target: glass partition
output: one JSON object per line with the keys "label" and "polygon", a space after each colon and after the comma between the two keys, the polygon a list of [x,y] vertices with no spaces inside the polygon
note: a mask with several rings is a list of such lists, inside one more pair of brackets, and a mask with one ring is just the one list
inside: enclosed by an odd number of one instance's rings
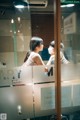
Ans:
{"label": "glass partition", "polygon": [[[55,88],[54,69],[53,65],[50,65],[46,66],[46,65],[49,59],[50,55],[48,52],[48,48],[51,41],[54,40],[54,13],[53,0],[8,0],[6,1],[0,0],[0,120],[38,120],[43,119],[48,120],[46,119],[51,119],[52,115],[55,114]],[[26,67],[23,65],[25,56],[30,49],[30,45],[29,47],[30,41],[32,36],[37,36],[42,38],[43,40],[44,46],[43,51],[39,53],[45,65],[45,66],[26,66]],[[20,2],[26,3],[25,4],[24,8],[16,8],[15,4],[18,2],[21,4]],[[48,71],[46,74],[45,70],[45,67],[47,67]]]}
{"label": "glass partition", "polygon": [[[10,67],[8,68],[16,67],[22,65],[23,62],[27,51],[28,51],[29,47],[29,44],[31,36],[31,22],[30,13],[30,9],[27,8],[29,7],[27,7],[23,9],[19,8],[20,9],[15,8],[13,2],[10,1],[6,2],[3,1],[2,4],[0,1],[0,7],[1,5],[0,10],[0,66],[3,67]],[[12,5],[12,9],[11,7]]]}
{"label": "glass partition", "polygon": [[[51,47],[55,48],[55,42],[59,44],[59,40],[55,40],[55,36],[56,31],[54,26],[59,25],[60,21],[54,20],[56,15],[60,15],[59,11],[55,13],[55,8],[61,7],[61,33],[61,37],[60,46],[58,44],[56,52],[59,50],[58,45],[61,51],[60,52],[60,59],[62,63],[61,66],[61,73],[58,73],[61,75],[61,115],[61,119],[68,120],[74,120],[75,115],[74,117],[73,113],[80,110],[79,91],[80,93],[80,81],[79,83],[80,76],[79,72],[80,70],[80,66],[79,35],[79,16],[80,8],[79,10],[80,5],[76,1],[72,7],[69,1],[69,9],[67,1],[61,1],[61,6],[59,6],[53,1],[60,1],[58,0],[22,0],[25,4],[24,8],[15,8],[15,4],[17,0],[8,0],[6,1],[0,0],[0,119],[3,120],[40,120],[53,120],[57,119],[56,115],[56,111],[55,90],[55,84],[56,80],[55,75],[58,76],[57,79],[60,79],[58,75],[55,72],[56,67],[54,63],[55,59],[55,53],[53,56],[53,61],[49,61],[51,54],[48,48]],[[43,66],[38,65],[38,66],[23,66],[25,56],[30,48],[30,41],[32,36],[37,36],[42,38],[44,46],[43,50],[39,53],[45,65]],[[67,7],[63,7],[66,3]],[[45,68],[49,69],[45,72]],[[59,33],[57,34],[58,38]],[[51,46],[52,40],[53,42]],[[58,64],[58,58],[57,61]]]}
{"label": "glass partition", "polygon": [[[61,41],[64,45],[64,47],[63,52],[65,57],[69,62],[67,65],[65,62],[62,64],[61,65],[61,95],[61,99],[62,113],[65,114],[70,114],[70,120],[78,120],[80,117],[79,113],[80,109],[80,98],[79,100],[80,94],[79,95],[80,89],[80,47],[80,43],[79,39],[80,33],[79,29],[80,25],[79,19],[80,21],[80,13],[79,15],[80,9],[80,1],[78,0],[73,0],[69,1],[65,0],[66,1],[61,1],[61,32]],[[70,106],[72,106],[72,109],[70,109]],[[64,109],[63,106],[65,105],[66,105]],[[78,117],[75,116],[78,115]],[[63,98],[64,95],[64,100]]]}
{"label": "glass partition", "polygon": [[14,120],[15,118],[16,120],[23,119],[40,119],[43,117],[46,119],[50,119],[51,115],[55,114],[55,85],[53,77],[54,75],[54,71],[53,66],[49,65],[51,66],[47,66],[47,67],[49,71],[46,75],[43,66],[27,66],[23,68],[21,65],[21,67],[17,67],[10,69],[12,68],[1,68],[0,71],[0,97],[0,113],[1,117],[4,113],[4,116],[10,120],[10,119]]}
{"label": "glass partition", "polygon": [[[23,0],[26,6],[23,8],[15,8],[15,0],[8,0],[6,1],[0,0],[0,119],[3,120],[55,120],[57,115],[56,110],[56,104],[60,106],[60,100],[56,102],[56,84],[55,86],[56,81],[60,80],[61,85],[60,87],[58,83],[57,89],[59,86],[61,89],[61,119],[68,120],[75,120],[76,114],[79,118],[80,104],[80,75],[80,49],[79,45],[80,43],[79,39],[80,33],[79,27],[80,21],[80,0],[60,0],[62,1],[56,0]],[[44,65],[40,65],[28,66],[24,63],[24,59],[27,53],[30,49],[30,41],[32,36],[41,37],[43,40],[44,49],[38,54],[41,56]],[[60,47],[60,57],[61,63],[59,66],[59,55],[58,53],[57,62],[58,66],[57,66],[60,70],[60,74],[56,74],[59,72],[55,64],[55,51],[59,50]],[[61,35],[60,45],[59,47],[59,42],[56,38],[59,38],[59,34]],[[60,27],[58,22],[60,22],[61,28],[59,33],[56,33],[56,30],[58,31]],[[56,12],[56,8],[61,10]],[[61,13],[61,19],[58,18]],[[61,2],[60,7],[58,2]],[[55,31],[55,26],[58,26]],[[55,37],[55,33],[58,36]],[[60,90],[58,94],[60,96]],[[47,72],[44,70],[47,69]],[[57,15],[57,19],[55,18]],[[54,49],[57,48],[57,50]],[[53,56],[52,54],[53,51]]]}

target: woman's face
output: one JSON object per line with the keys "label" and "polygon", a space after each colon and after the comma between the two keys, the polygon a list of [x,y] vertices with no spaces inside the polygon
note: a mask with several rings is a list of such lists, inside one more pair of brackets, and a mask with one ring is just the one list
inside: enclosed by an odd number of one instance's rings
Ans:
{"label": "woman's face", "polygon": [[50,46],[49,45],[48,52],[50,55],[54,55],[55,53],[54,47]]}
{"label": "woman's face", "polygon": [[44,46],[41,42],[39,49],[41,51],[42,51]]}
{"label": "woman's face", "polygon": [[41,43],[40,45],[36,47],[36,49],[38,52],[43,50],[44,45]]}

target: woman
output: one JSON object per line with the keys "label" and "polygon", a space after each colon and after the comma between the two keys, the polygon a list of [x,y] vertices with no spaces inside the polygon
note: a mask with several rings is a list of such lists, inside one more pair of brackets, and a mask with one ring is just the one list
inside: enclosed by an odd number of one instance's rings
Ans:
{"label": "woman", "polygon": [[40,57],[39,52],[43,50],[43,39],[39,37],[32,37],[30,43],[30,56],[28,53],[24,61],[24,64],[28,66],[31,65],[31,66],[36,65],[44,65],[44,61],[43,63],[41,56]]}
{"label": "woman", "polygon": [[[55,41],[52,41],[49,46],[48,51],[50,55],[50,56],[49,60],[47,64],[48,65],[54,64],[55,58]],[[61,50],[60,53],[60,57],[61,63],[68,64],[69,62],[65,57],[63,53],[62,52]],[[60,44],[61,49],[65,48],[64,47],[63,43]]]}

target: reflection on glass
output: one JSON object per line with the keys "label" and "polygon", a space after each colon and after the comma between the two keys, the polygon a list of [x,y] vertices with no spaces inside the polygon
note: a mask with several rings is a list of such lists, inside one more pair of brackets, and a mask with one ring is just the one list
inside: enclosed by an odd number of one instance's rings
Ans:
{"label": "reflection on glass", "polygon": [[[63,90],[63,85],[65,86],[64,89],[66,88],[67,87],[66,91],[64,90],[65,96],[64,96],[65,98],[64,99],[68,100],[70,103],[67,104],[70,106],[72,106],[72,110],[68,109],[65,105],[65,109],[63,109],[63,102],[62,103],[62,113],[68,114],[66,113],[72,111],[72,113],[73,119],[70,120],[73,120],[76,114],[76,113],[78,114],[77,110],[78,111],[80,110],[79,106],[80,108],[80,102],[79,95],[80,97],[79,91],[80,87],[79,83],[80,85],[80,74],[79,76],[80,70],[80,39],[79,41],[80,37],[80,29],[79,31],[80,25],[79,21],[80,19],[80,14],[79,16],[80,8],[79,10],[80,6],[80,5],[79,1],[74,1],[76,0],[72,1],[72,0],[70,1],[75,3],[72,3],[73,4],[75,5],[71,6],[71,3],[69,3],[64,2],[64,4],[62,1],[61,6],[61,39],[63,42],[65,46],[64,51],[65,56],[70,62],[70,64],[66,65],[61,65],[61,74],[62,88]],[[61,99],[63,101],[63,96]],[[63,95],[63,91],[62,93],[62,97]],[[79,4],[76,3],[78,2]]]}

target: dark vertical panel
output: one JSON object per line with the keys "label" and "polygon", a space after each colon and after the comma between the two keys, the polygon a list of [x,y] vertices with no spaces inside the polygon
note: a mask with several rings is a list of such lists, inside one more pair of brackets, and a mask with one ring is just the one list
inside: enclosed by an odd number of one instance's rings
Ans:
{"label": "dark vertical panel", "polygon": [[31,14],[31,22],[32,32],[32,36],[38,36],[42,38],[43,38],[44,42],[44,47],[48,47],[48,46],[51,40],[52,41],[54,39],[53,30],[53,14],[52,13],[50,14]]}
{"label": "dark vertical panel", "polygon": [[56,104],[55,103],[56,107],[57,120],[61,120],[61,80],[60,65],[60,37],[61,39],[60,32],[60,0],[54,0],[54,31],[55,45],[56,53],[55,68],[55,96],[56,94],[55,98]]}

